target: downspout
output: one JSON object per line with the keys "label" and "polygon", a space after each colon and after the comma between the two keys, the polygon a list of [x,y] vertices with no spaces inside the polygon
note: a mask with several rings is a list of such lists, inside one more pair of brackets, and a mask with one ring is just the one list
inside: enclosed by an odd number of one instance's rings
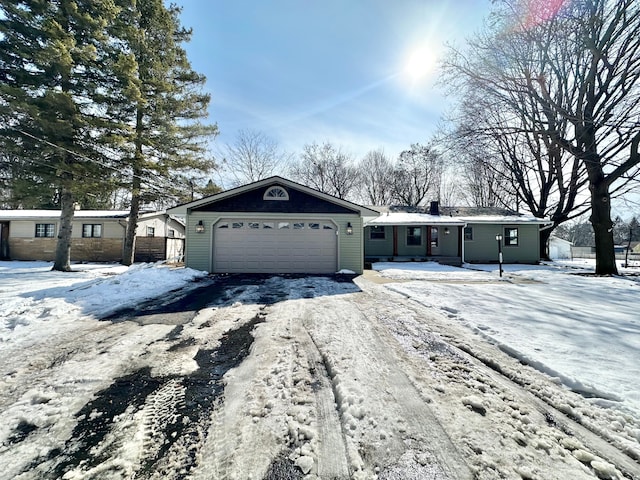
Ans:
{"label": "downspout", "polygon": [[461,256],[462,264],[466,263],[465,260],[465,247],[464,234],[464,230],[468,225],[468,223],[465,223],[462,228],[460,233],[461,235]]}

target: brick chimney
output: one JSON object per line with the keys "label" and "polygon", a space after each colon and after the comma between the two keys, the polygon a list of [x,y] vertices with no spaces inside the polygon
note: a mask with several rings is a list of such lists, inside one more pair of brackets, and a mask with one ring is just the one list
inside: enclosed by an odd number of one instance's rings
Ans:
{"label": "brick chimney", "polygon": [[439,208],[439,202],[437,201],[431,201],[430,203],[429,214],[432,215],[440,215]]}

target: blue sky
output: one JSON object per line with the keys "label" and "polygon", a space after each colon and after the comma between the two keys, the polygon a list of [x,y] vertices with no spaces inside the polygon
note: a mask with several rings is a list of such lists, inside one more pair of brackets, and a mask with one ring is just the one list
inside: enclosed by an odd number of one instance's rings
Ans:
{"label": "blue sky", "polygon": [[[260,1],[256,0],[181,0],[183,25],[194,29],[193,39],[186,47],[193,68],[207,76],[207,91],[211,93],[210,118],[218,124],[221,133],[215,143],[219,145],[233,142],[238,131],[244,129],[260,131],[277,140],[282,147],[297,154],[306,143],[329,141],[360,159],[369,150],[382,148],[393,157],[412,143],[426,142],[434,131],[445,108],[446,100],[434,85],[436,72],[432,70],[413,77],[407,70],[408,59],[417,56],[422,67],[430,64],[446,42],[462,43],[464,38],[479,28],[489,9],[489,0],[281,0]],[[420,48],[424,54],[414,54]]]}

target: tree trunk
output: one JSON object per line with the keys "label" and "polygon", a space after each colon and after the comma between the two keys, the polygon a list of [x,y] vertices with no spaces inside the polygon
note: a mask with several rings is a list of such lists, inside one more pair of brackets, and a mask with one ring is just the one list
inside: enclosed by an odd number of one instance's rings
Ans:
{"label": "tree trunk", "polygon": [[617,275],[618,273],[615,259],[615,255],[613,233],[613,223],[611,219],[610,201],[607,182],[600,179],[596,181],[590,181],[591,201],[591,214],[590,221],[594,230],[596,255],[596,274],[601,275]]}
{"label": "tree trunk", "polygon": [[[124,243],[122,264],[128,266],[133,264],[135,257],[135,241],[139,211],[140,203],[140,198],[138,194],[132,195],[130,211],[125,233],[125,239]],[[137,189],[139,192],[139,185]],[[136,183],[134,179],[134,184]],[[137,183],[139,183],[139,179]]]}
{"label": "tree trunk", "polygon": [[549,256],[548,245],[549,239],[553,230],[552,228],[546,228],[539,231],[540,249],[540,258],[543,260],[551,260]]}
{"label": "tree trunk", "polygon": [[125,233],[122,264],[128,266],[134,264],[135,254],[135,240],[141,200],[141,179],[142,171],[141,167],[143,159],[142,139],[143,131],[143,108],[138,104],[136,115],[136,123],[135,150],[132,167],[132,176],[131,203],[129,216]]}
{"label": "tree trunk", "polygon": [[72,224],[75,210],[73,194],[65,188],[61,195],[61,209],[60,226],[57,237],[57,241],[55,257],[55,261],[52,270],[66,272],[71,271],[70,262],[70,257],[72,237]]}

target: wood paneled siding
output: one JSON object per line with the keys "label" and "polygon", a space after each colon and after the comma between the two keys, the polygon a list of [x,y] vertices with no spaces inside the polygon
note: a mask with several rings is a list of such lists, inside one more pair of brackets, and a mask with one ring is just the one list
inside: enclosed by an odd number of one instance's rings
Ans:
{"label": "wood paneled siding", "polygon": [[[119,261],[122,259],[123,241],[119,239],[91,238],[72,238],[71,255],[71,261],[84,261],[107,262]],[[10,258],[13,260],[32,260],[53,261],[55,258],[55,253],[57,238],[27,238],[11,237],[9,240],[9,246]]]}
{"label": "wood paneled siding", "polygon": [[498,246],[495,238],[497,234],[505,235],[504,228],[518,228],[518,246],[505,246],[503,241],[503,263],[535,263],[540,260],[539,237],[539,224],[476,224],[469,222],[468,226],[473,228],[473,240],[464,240],[464,258],[465,262],[486,263],[498,262]]}

